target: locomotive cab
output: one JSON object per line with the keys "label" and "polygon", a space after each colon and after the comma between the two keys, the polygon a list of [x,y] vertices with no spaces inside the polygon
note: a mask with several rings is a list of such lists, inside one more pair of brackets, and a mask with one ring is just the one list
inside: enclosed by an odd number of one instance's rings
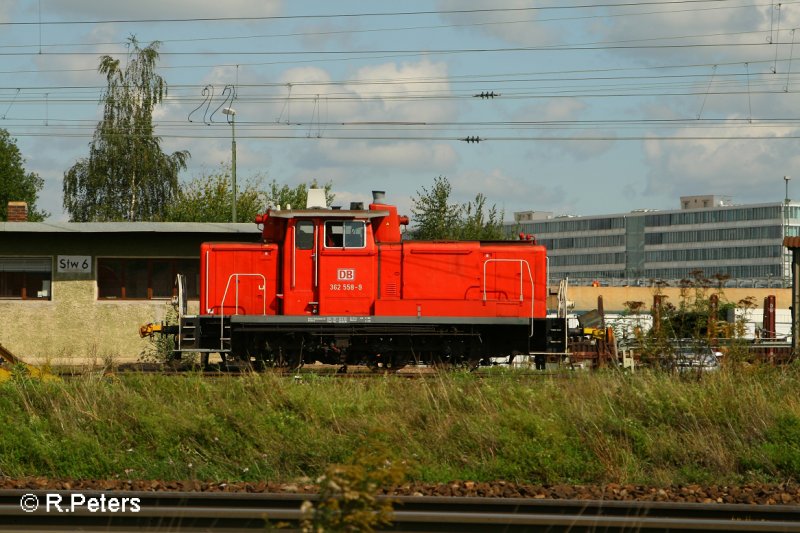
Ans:
{"label": "locomotive cab", "polygon": [[330,315],[365,316],[374,313],[375,283],[375,257],[377,253],[371,220],[384,217],[389,213],[381,211],[359,210],[332,210],[313,209],[269,212],[269,216],[285,221],[281,261],[282,315]]}

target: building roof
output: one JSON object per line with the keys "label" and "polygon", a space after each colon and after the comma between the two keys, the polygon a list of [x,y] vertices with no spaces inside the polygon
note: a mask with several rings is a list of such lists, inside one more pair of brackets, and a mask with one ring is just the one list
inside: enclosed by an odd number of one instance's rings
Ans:
{"label": "building roof", "polygon": [[255,223],[207,223],[185,222],[98,222],[84,223],[62,222],[0,222],[0,233],[142,233],[227,233],[258,234],[262,232]]}
{"label": "building roof", "polygon": [[[647,208],[639,209],[634,209],[628,212],[606,214],[584,215],[560,215],[550,216],[546,218],[537,218],[530,220],[522,220],[511,222],[504,222],[504,225],[511,226],[518,224],[523,224],[581,219],[583,220],[637,217],[651,215],[667,215],[691,212],[716,211],[743,209],[749,209],[767,207],[786,207],[785,201],[776,201],[772,202],[753,204],[730,204],[688,209],[651,209]],[[788,205],[792,207],[796,207],[800,206],[800,202],[794,201],[790,201]],[[526,213],[531,211],[522,211],[517,213]]]}

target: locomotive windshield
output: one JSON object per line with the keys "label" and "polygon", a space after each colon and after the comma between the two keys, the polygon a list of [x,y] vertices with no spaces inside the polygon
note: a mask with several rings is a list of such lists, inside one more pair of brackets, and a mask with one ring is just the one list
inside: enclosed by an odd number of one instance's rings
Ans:
{"label": "locomotive windshield", "polygon": [[362,221],[340,220],[334,221],[325,221],[325,244],[326,248],[365,248],[365,223]]}

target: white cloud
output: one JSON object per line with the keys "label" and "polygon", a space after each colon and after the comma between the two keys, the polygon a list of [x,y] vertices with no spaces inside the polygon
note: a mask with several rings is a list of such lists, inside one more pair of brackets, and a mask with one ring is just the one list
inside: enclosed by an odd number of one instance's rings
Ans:
{"label": "white cloud", "polygon": [[416,63],[406,62],[399,64],[393,62],[375,66],[364,67],[356,73],[355,79],[375,81],[348,85],[347,89],[360,98],[362,103],[367,103],[367,113],[361,112],[361,119],[379,119],[427,122],[447,120],[452,117],[455,111],[453,105],[436,97],[447,96],[451,94],[446,62],[433,62],[425,58]]}
{"label": "white cloud", "polygon": [[[539,21],[541,12],[531,8],[545,7],[541,1],[529,0],[507,0],[500,5],[496,2],[484,0],[439,0],[438,5],[440,10],[463,11],[459,13],[446,13],[442,15],[445,20],[456,25],[465,25],[461,29],[466,32],[484,34],[511,44],[519,46],[538,46],[548,44],[553,44],[561,40],[556,30],[548,24]],[[470,10],[487,10],[470,13],[462,12]],[[490,11],[502,7],[508,11]]]}
{"label": "white cloud", "polygon": [[485,170],[466,170],[447,176],[453,188],[453,197],[457,202],[462,203],[474,200],[477,194],[483,193],[487,200],[487,207],[496,206],[499,211],[504,211],[504,220],[513,220],[513,212],[535,209],[558,210],[565,205],[566,195],[561,182],[546,182],[529,174],[514,174],[506,168],[493,168]]}
{"label": "white cloud", "polygon": [[[744,138],[725,140],[714,139],[686,141],[668,141],[651,139],[644,143],[644,154],[650,169],[647,179],[647,193],[663,193],[676,197],[691,194],[718,194],[729,195],[741,203],[772,201],[781,196],[783,175],[797,174],[800,169],[800,157],[796,150],[796,139],[778,140],[788,135],[796,135],[798,131],[785,128],[767,129],[743,127],[727,133]],[[683,130],[677,134],[691,136],[698,133],[694,130]],[[753,137],[771,135],[767,139]]]}
{"label": "white cloud", "polygon": [[134,2],[111,0],[100,2],[96,0],[45,0],[42,4],[42,19],[49,19],[79,15],[98,19],[109,18],[117,19],[122,18],[138,19],[143,18],[191,18],[248,16],[253,17],[261,17],[277,15],[281,12],[282,1],[276,0],[254,2],[250,0],[226,0],[222,2],[218,0],[171,0],[167,2],[160,0],[138,0]]}
{"label": "white cloud", "polygon": [[583,101],[577,98],[556,98],[550,100],[547,104],[543,104],[532,106],[523,112],[527,115],[534,118],[531,120],[552,121],[560,121],[573,120],[581,116],[587,109],[587,104]]}
{"label": "white cloud", "polygon": [[399,142],[373,141],[350,141],[345,143],[334,140],[322,140],[313,146],[314,156],[312,160],[298,160],[297,165],[307,165],[313,161],[313,165],[338,166],[354,166],[378,168],[391,168],[395,170],[427,170],[431,172],[444,172],[453,168],[457,160],[457,154],[449,143],[432,143],[412,141]]}
{"label": "white cloud", "polygon": [[[350,82],[339,85],[327,70],[312,66],[291,68],[283,72],[278,80],[285,88],[286,99],[278,98],[270,108],[271,116],[265,120],[280,122],[288,135],[303,134],[315,140],[299,144],[289,156],[297,167],[303,169],[340,169],[344,167],[403,170],[428,171],[434,173],[446,172],[455,167],[458,158],[452,146],[446,142],[427,142],[412,140],[417,131],[408,131],[409,141],[391,141],[376,139],[337,140],[336,135],[357,137],[367,131],[375,131],[376,122],[431,122],[454,119],[456,108],[451,104],[427,97],[432,94],[449,94],[451,90],[447,78],[447,66],[424,58],[418,62],[388,63],[364,67],[352,74]],[[369,130],[365,130],[359,123],[370,123]],[[389,135],[399,135],[393,129]]]}
{"label": "white cloud", "polygon": [[[796,28],[800,23],[800,12],[785,5],[779,13],[776,4],[751,2],[745,3],[693,6],[672,6],[643,4],[635,8],[602,8],[595,19],[587,25],[588,37],[583,42],[603,42],[630,45],[630,48],[613,50],[608,52],[618,56],[630,56],[644,62],[653,64],[671,61],[686,62],[687,50],[691,52],[692,63],[720,63],[728,61],[753,61],[772,58],[775,54],[774,47],[742,48],[743,44],[761,45],[767,42],[788,42],[792,39],[788,29],[777,33],[778,28]],[[669,45],[698,45],[692,48],[657,49],[645,47],[637,49],[636,44]],[[780,46],[780,58],[789,53],[788,46]],[[618,16],[622,11],[628,16]]]}
{"label": "white cloud", "polygon": [[11,14],[14,9],[16,5],[16,0],[0,0],[0,22],[9,22],[11,19]]}
{"label": "white cloud", "polygon": [[301,29],[295,30],[302,42],[304,47],[310,49],[320,49],[331,46],[335,46],[341,49],[353,48],[354,40],[354,35],[353,31],[358,29],[359,18],[349,18],[343,21],[338,21],[332,22],[330,19],[303,25]]}
{"label": "white cloud", "polygon": [[356,71],[347,83],[331,84],[334,79],[326,70],[316,67],[300,67],[289,69],[281,74],[279,82],[287,86],[287,94],[292,96],[284,104],[285,109],[281,115],[283,120],[291,110],[292,120],[311,122],[327,121],[335,122],[432,122],[453,119],[456,106],[440,98],[451,94],[446,64],[424,58],[418,62],[388,63],[364,67]]}

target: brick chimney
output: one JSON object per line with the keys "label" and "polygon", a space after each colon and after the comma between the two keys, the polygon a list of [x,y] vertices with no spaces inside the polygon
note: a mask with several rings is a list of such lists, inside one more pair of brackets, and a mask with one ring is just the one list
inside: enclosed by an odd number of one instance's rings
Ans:
{"label": "brick chimney", "polygon": [[24,222],[28,221],[28,207],[27,202],[11,201],[8,202],[7,219],[8,222]]}

